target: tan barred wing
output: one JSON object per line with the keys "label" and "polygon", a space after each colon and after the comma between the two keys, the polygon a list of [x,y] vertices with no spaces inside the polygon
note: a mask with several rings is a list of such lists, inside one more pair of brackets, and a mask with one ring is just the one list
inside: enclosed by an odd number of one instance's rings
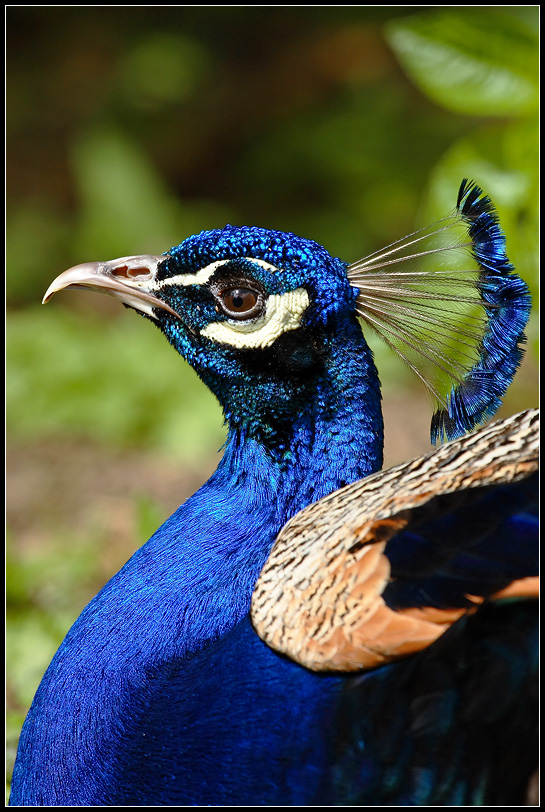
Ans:
{"label": "tan barred wing", "polygon": [[[315,503],[292,518],[282,530],[255,587],[252,602],[252,621],[257,632],[268,645],[312,670],[352,671],[373,667],[420,650],[434,642],[460,616],[475,609],[488,595],[465,595],[464,605],[447,609],[419,606],[396,610],[388,606],[382,595],[391,578],[390,562],[385,554],[388,541],[401,531],[409,529],[415,517],[458,509],[465,499],[475,498],[475,489],[522,481],[538,469],[539,411],[529,410],[513,417],[492,423],[427,455],[352,484]],[[522,578],[508,586],[505,595],[535,594],[535,578]]]}

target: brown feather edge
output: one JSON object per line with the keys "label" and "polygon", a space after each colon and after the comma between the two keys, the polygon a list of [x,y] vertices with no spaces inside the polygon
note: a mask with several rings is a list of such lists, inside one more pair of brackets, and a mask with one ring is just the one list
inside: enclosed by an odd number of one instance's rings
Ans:
{"label": "brown feather edge", "polygon": [[[431,644],[465,613],[475,611],[483,597],[469,597],[473,604],[470,608],[442,610],[427,607],[395,611],[386,606],[381,595],[389,579],[389,562],[383,552],[388,540],[406,526],[413,510],[441,493],[450,493],[457,489],[518,480],[530,475],[537,467],[537,410],[530,410],[512,418],[489,425],[426,456],[348,486],[304,510],[290,521],[281,532],[256,586],[252,600],[252,620],[258,633],[266,643],[312,670],[352,671],[371,668],[421,650]],[[350,506],[354,491],[365,498],[367,490],[378,496],[388,476],[389,487],[381,518],[361,522],[361,508],[356,523],[331,528],[331,509],[337,499]],[[532,596],[537,588],[526,579],[521,579],[495,595],[494,599]],[[409,491],[409,497],[401,498],[400,482],[420,481],[420,491]],[[482,456],[475,460],[474,445],[480,446]],[[439,487],[431,480],[438,471]],[[451,471],[447,469],[453,459],[456,463]],[[284,566],[287,553],[291,566]],[[389,504],[392,513],[385,516]]]}

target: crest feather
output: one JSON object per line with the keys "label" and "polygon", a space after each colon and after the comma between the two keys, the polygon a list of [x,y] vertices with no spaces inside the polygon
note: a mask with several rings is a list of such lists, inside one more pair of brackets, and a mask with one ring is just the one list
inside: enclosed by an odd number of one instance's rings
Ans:
{"label": "crest feather", "polygon": [[431,425],[432,442],[456,438],[480,425],[494,415],[522,359],[525,328],[531,308],[531,298],[526,284],[516,273],[506,254],[505,237],[492,202],[475,183],[464,179],[459,190],[456,209],[433,226],[420,230],[347,267],[349,282],[358,290],[356,312],[411,368],[424,383],[438,404]]}

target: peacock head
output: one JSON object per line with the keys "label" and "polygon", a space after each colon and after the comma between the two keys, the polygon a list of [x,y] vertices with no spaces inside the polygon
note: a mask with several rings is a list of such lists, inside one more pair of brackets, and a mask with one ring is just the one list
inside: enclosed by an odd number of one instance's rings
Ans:
{"label": "peacock head", "polygon": [[44,302],[59,290],[83,286],[110,294],[154,322],[180,354],[188,361],[219,399],[230,419],[248,411],[255,416],[263,409],[296,415],[318,379],[325,375],[334,344],[338,347],[352,336],[367,351],[354,309],[357,291],[349,282],[346,263],[334,258],[318,243],[287,233],[257,228],[227,226],[192,236],[162,256],[137,256],[79,265],[61,274],[48,289]]}
{"label": "peacock head", "polygon": [[[192,236],[162,256],[139,256],[79,265],[61,274],[46,291],[44,302],[61,289],[85,286],[108,293],[153,321],[217,396],[228,418],[269,415],[292,419],[329,378],[341,389],[352,375],[378,400],[378,379],[369,350],[358,323],[358,317],[379,333],[425,383],[439,405],[432,421],[432,440],[457,437],[493,416],[520,363],[531,301],[526,284],[515,274],[505,252],[505,239],[492,203],[475,184],[462,181],[455,210],[440,222],[351,265],[333,257],[317,243],[288,233],[257,228],[230,226]],[[435,245],[451,229],[457,229],[457,235]],[[440,260],[433,266],[422,264],[424,260]]]}

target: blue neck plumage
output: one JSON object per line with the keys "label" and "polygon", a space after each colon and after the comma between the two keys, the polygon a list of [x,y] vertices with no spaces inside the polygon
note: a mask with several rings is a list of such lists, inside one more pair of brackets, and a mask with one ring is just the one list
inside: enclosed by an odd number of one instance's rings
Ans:
{"label": "blue neck plumage", "polygon": [[144,594],[147,608],[155,605],[167,625],[178,626],[180,613],[184,616],[182,633],[165,634],[155,617],[133,619],[123,626],[131,631],[126,645],[133,648],[132,629],[156,633],[159,640],[172,640],[181,645],[180,652],[197,648],[207,639],[237,621],[248,611],[253,586],[281,527],[297,511],[347,483],[379,470],[382,462],[382,424],[379,383],[372,357],[356,322],[355,329],[328,348],[327,360],[310,396],[308,388],[300,404],[291,403],[292,417],[282,430],[265,435],[244,419],[232,420],[224,455],[214,475],[179,508],[109,583],[78,620],[89,629],[87,613],[112,613],[111,601],[120,604],[120,611],[129,616],[140,611],[136,595]]}
{"label": "blue neck plumage", "polygon": [[[276,423],[269,431],[263,418],[257,426],[242,413],[236,419],[232,414],[224,455],[215,473],[159,530],[144,549],[157,549],[157,558],[165,559],[159,549],[167,547],[175,553],[179,569],[176,578],[193,608],[191,612],[195,624],[186,639],[199,645],[213,618],[225,629],[248,611],[253,587],[281,527],[299,510],[344,485],[378,470],[382,463],[383,434],[379,383],[371,353],[356,322],[355,329],[330,345],[322,371],[310,389],[307,385],[303,397],[295,391],[288,393],[291,399],[281,401],[277,388]],[[200,613],[200,596],[205,586],[217,613],[208,602],[205,613]],[[279,402],[291,411],[290,420],[278,421]],[[155,582],[168,580],[167,572]],[[183,538],[178,530],[184,526]],[[250,411],[255,415],[255,403]],[[204,626],[199,628],[199,616]]]}
{"label": "blue neck plumage", "polygon": [[383,428],[379,380],[371,353],[355,320],[344,325],[343,329],[324,339],[321,346],[323,353],[318,359],[298,355],[285,377],[267,377],[261,380],[257,375],[241,384],[240,376],[229,389],[224,376],[219,387],[208,377],[207,383],[217,396],[224,409],[229,430],[224,456],[213,479],[227,489],[243,477],[249,499],[257,487],[262,488],[270,504],[276,505],[284,522],[297,510],[348,483],[379,470],[382,466]]}

